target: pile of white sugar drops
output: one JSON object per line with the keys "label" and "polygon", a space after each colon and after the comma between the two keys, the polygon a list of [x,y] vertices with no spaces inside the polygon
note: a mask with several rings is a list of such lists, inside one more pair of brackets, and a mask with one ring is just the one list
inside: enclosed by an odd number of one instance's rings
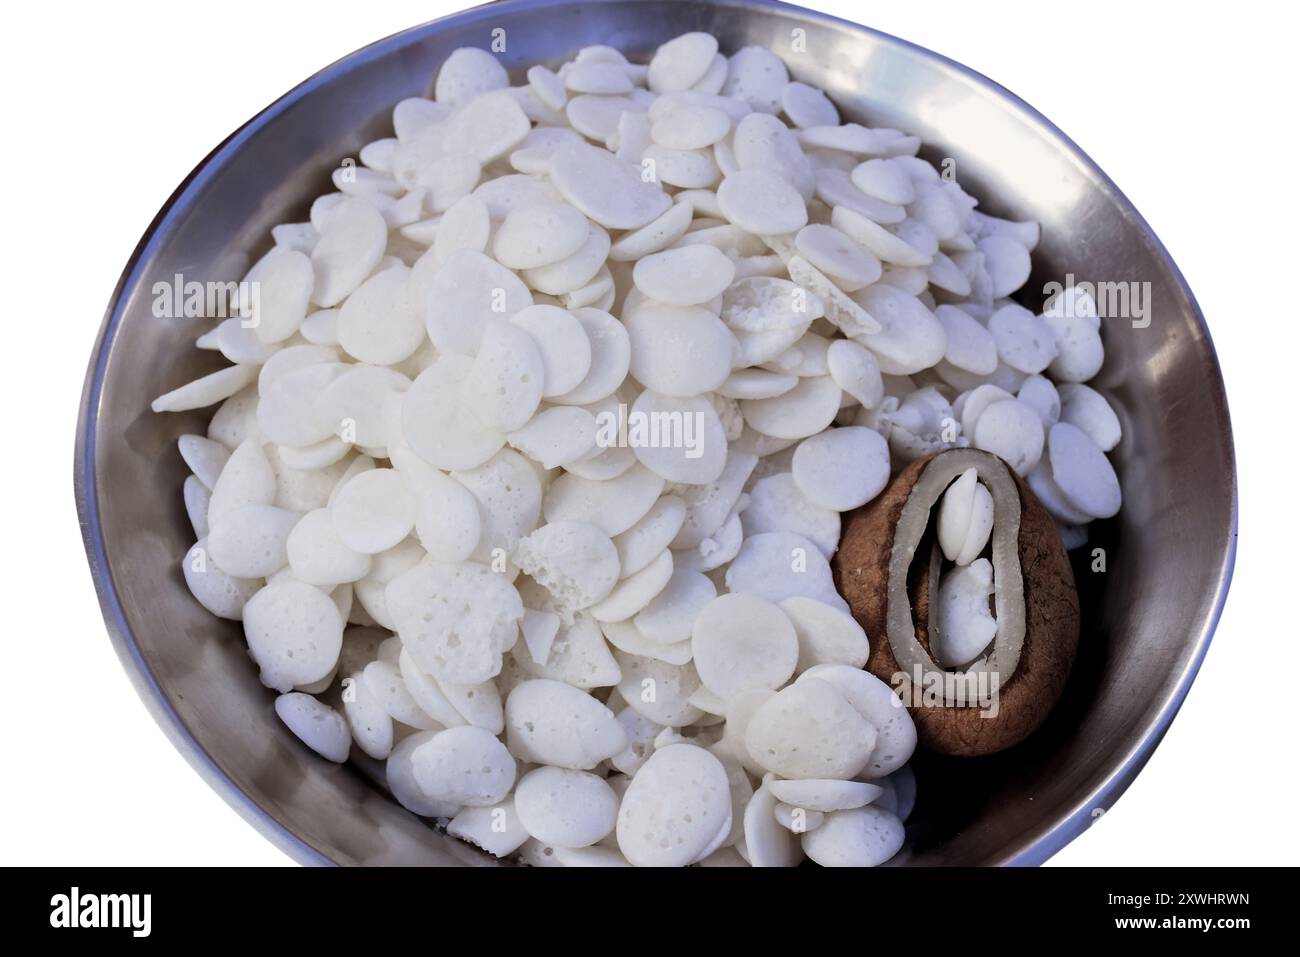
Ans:
{"label": "pile of white sugar drops", "polygon": [[394,136],[367,144],[311,208],[310,222],[276,226],[273,246],[246,277],[259,290],[256,322],[227,318],[197,340],[235,364],[159,397],[156,412],[219,406],[205,435],[184,435],[185,502],[198,542],[184,559],[185,581],[204,608],[243,624],[250,653],[285,725],[325,759],[343,762],[355,749],[382,763],[397,801],[496,857],[563,866],[880,865],[900,851],[916,788],[907,765],[916,731],[890,687],[862,669],[870,644],[831,582],[841,514],[873,499],[906,461],[950,445],[996,452],[1028,479],[1073,547],[1086,539],[1085,524],[1119,509],[1119,487],[1105,455],[1121,438],[1108,401],[1086,385],[1103,362],[1098,316],[1087,296],[1063,295],[1040,316],[1008,299],[1027,281],[1038,226],[986,217],[959,185],[916,156],[920,141],[899,131],[845,123],[823,92],[793,80],[775,54],[754,46],[724,57],[713,36],[692,32],[662,45],[645,66],[606,46],[587,47],[556,70],[534,65],[518,87],[491,53],[460,48],[441,65],[432,99],[404,99],[393,111]]}

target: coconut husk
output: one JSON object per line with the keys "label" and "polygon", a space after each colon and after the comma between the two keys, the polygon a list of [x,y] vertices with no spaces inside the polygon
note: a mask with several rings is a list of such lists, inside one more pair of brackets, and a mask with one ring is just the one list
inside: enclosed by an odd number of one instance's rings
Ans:
{"label": "coconut husk", "polygon": [[[998,752],[1020,742],[1040,726],[1061,695],[1076,654],[1080,624],[1079,603],[1071,566],[1054,521],[1023,480],[999,459],[989,455],[1013,477],[1020,501],[1018,552],[1025,610],[1025,631],[1019,657],[1009,678],[999,676],[996,716],[983,716],[981,707],[908,703],[922,745],[950,755],[975,756]],[[949,452],[940,452],[910,463],[872,503],[846,516],[840,546],[832,564],[837,586],[869,637],[872,650],[865,669],[904,692],[905,703],[914,698],[909,677],[900,680],[900,667],[887,633],[886,618],[890,557],[901,512],[928,463]],[[929,654],[930,580],[924,569],[929,557],[923,546],[914,565],[923,568],[908,579],[916,639]]]}

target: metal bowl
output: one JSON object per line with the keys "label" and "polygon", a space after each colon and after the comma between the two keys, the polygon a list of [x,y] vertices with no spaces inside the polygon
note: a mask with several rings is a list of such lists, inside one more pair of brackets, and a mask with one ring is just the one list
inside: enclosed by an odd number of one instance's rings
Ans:
{"label": "metal bowl", "polygon": [[780,53],[795,77],[828,90],[848,117],[921,135],[928,159],[954,159],[959,179],[990,213],[1039,221],[1044,229],[1028,290],[1063,278],[1150,283],[1151,320],[1145,329],[1118,318],[1105,321],[1108,360],[1098,382],[1121,416],[1125,436],[1115,455],[1126,504],[1118,519],[1095,529],[1093,546],[1104,548],[1105,571],[1095,572],[1090,550],[1076,567],[1086,613],[1080,656],[1064,700],[1043,728],[1022,745],[994,758],[964,761],[917,757],[920,799],[900,861],[915,864],[1037,864],[1085,829],[1130,784],[1172,720],[1204,655],[1228,589],[1236,536],[1235,472],[1228,412],[1218,365],[1203,317],[1174,263],[1138,213],[1107,177],[1058,129],[1023,102],[986,78],[926,50],[853,24],[766,0],[614,0],[600,3],[518,0],[478,8],[384,39],[326,68],[249,121],[200,164],[165,205],[137,247],[113,295],[88,372],[77,436],[76,491],[87,551],[110,634],[139,692],[180,750],[226,800],[281,848],[304,863],[466,865],[485,861],[476,851],[428,827],[381,792],[365,767],[332,765],[309,752],[280,724],[247,656],[240,627],[214,619],[189,596],[178,565],[193,540],[180,499],[184,470],[174,440],[205,428],[204,414],[153,415],[151,398],[214,367],[214,359],[192,349],[197,323],[153,318],[151,285],[179,273],[201,279],[235,279],[266,248],[272,224],[304,219],[311,198],[329,189],[328,172],[372,138],[388,134],[390,109],[400,98],[427,93],[438,65],[453,48],[505,39],[503,58],[517,76],[532,62],[558,62],[585,44],[607,43],[644,57],[673,35],[696,29],[715,33],[727,52],[756,43]]}

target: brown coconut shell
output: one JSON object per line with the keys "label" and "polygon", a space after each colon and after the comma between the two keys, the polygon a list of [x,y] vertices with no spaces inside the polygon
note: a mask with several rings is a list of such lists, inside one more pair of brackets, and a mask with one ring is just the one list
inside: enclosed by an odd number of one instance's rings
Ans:
{"label": "brown coconut shell", "polygon": [[[1079,602],[1071,566],[1054,521],[1023,480],[1008,467],[1019,491],[1022,511],[1019,535],[1019,557],[1024,579],[1026,629],[1020,660],[1013,675],[999,688],[999,711],[996,717],[982,718],[979,707],[909,706],[921,743],[933,750],[956,756],[978,756],[997,752],[1017,744],[1039,727],[1061,696],[1075,658],[1080,628]],[[865,669],[890,684],[901,669],[891,649],[885,626],[889,559],[901,511],[924,467],[939,453],[911,462],[873,502],[846,516],[840,546],[832,564],[837,587],[868,636],[872,650]],[[918,574],[909,590],[918,640],[929,654],[929,583],[927,574]]]}

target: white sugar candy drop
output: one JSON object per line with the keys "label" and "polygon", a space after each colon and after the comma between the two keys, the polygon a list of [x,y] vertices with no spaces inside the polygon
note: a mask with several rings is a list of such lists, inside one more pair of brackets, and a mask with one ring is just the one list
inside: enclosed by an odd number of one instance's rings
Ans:
{"label": "white sugar candy drop", "polygon": [[233,509],[214,519],[208,538],[209,555],[215,564],[229,575],[241,578],[262,578],[272,575],[287,564],[287,538],[300,517],[298,513],[268,505],[244,505]]}
{"label": "white sugar candy drop", "polygon": [[721,320],[709,310],[698,306],[646,303],[625,316],[624,320],[630,343],[630,372],[646,387],[666,396],[692,397],[713,390],[722,384],[730,374],[733,366],[734,337]]}
{"label": "white sugar candy drop", "polygon": [[531,293],[515,274],[481,253],[468,249],[458,249],[450,254],[435,274],[427,299],[426,327],[429,337],[439,350],[471,356],[477,353],[484,330],[492,319],[509,318],[533,302]]}
{"label": "white sugar candy drop", "polygon": [[766,113],[756,112],[743,117],[737,124],[731,143],[735,169],[727,169],[728,176],[738,169],[765,169],[791,185],[805,202],[811,199],[815,191],[816,175],[812,164],[800,146],[796,136],[776,117]]}
{"label": "white sugar candy drop", "polygon": [[916,196],[913,181],[904,168],[888,159],[876,158],[859,164],[851,171],[851,178],[854,185],[864,193],[891,204],[905,206],[911,203]]}
{"label": "white sugar candy drop", "polygon": [[244,609],[243,624],[251,655],[261,670],[263,684],[285,693],[296,687],[311,684],[326,676],[336,665],[342,645],[343,622],[336,607],[325,592],[304,583],[289,580],[267,585],[249,600]]}
{"label": "white sugar candy drop", "polygon": [[652,114],[651,136],[656,144],[673,150],[695,150],[711,146],[727,135],[731,127],[730,117],[722,110],[709,106],[681,104],[657,116]]}
{"label": "white sugar candy drop", "polygon": [[690,226],[695,210],[689,202],[678,201],[656,219],[639,229],[626,233],[611,245],[610,258],[622,262],[633,261],[666,248],[682,237]]}
{"label": "white sugar candy drop", "polygon": [[[330,437],[339,425],[322,414],[321,400],[326,389],[348,367],[336,362],[316,362],[278,374],[273,380],[264,376],[261,386],[261,398],[256,409],[256,423],[262,434],[268,439],[281,445],[299,448],[314,445]],[[268,364],[263,371],[273,367]]]}
{"label": "white sugar candy drop", "polygon": [[183,484],[183,496],[186,512],[196,536],[204,539],[208,533],[208,509],[210,498],[210,492],[195,476],[190,475]]}
{"label": "white sugar candy drop", "polygon": [[[442,725],[426,713],[420,706],[410,691],[399,670],[399,664],[382,657],[385,646],[381,645],[381,657],[367,664],[361,674],[360,681],[366,684],[370,692],[392,718],[406,726],[424,730],[438,730]],[[394,646],[400,646],[400,641],[394,640]],[[397,657],[400,663],[400,650]]]}
{"label": "white sugar candy drop", "polygon": [[551,593],[562,615],[568,615],[593,605],[609,594],[620,577],[617,552],[609,537],[600,528],[584,522],[558,521],[543,526],[521,540],[513,556],[517,565]]}
{"label": "white sugar candy drop", "polygon": [[631,527],[614,537],[614,542],[619,556],[621,573],[623,577],[636,573],[646,566],[671,544],[685,520],[686,508],[682,499],[672,495],[665,495],[657,501],[651,509]]}
{"label": "white sugar candy drop", "polygon": [[798,377],[792,374],[777,373],[761,369],[748,368],[732,372],[715,391],[720,395],[735,399],[752,399],[773,398],[784,394],[794,388],[798,383]]}
{"label": "white sugar candy drop", "polygon": [[756,867],[794,867],[799,863],[803,855],[797,839],[793,837],[790,831],[779,824],[775,816],[777,801],[769,787],[774,780],[771,775],[766,775],[762,785],[754,793],[745,809],[743,824],[744,841],[750,865]]}
{"label": "white sugar candy drop", "polygon": [[599,282],[602,269],[607,258],[611,243],[608,232],[596,223],[589,223],[586,239],[576,252],[555,262],[523,271],[523,277],[531,288],[547,295],[577,300],[586,298],[584,291],[589,285]]}
{"label": "white sugar candy drop", "polygon": [[409,535],[415,525],[415,502],[402,475],[395,469],[378,468],[357,475],[342,487],[330,508],[333,526],[341,542],[348,548],[365,555],[372,555],[395,546]]}
{"label": "white sugar candy drop", "polygon": [[499,433],[507,433],[523,427],[536,411],[546,387],[544,358],[535,338],[524,328],[507,320],[490,320],[484,329],[478,352],[460,388],[460,398],[466,410],[487,429]]}
{"label": "white sugar candy drop", "polygon": [[705,397],[685,398],[661,395],[647,388],[638,398],[629,414],[631,439],[637,460],[649,470],[667,481],[693,485],[707,485],[717,480],[725,468],[728,457],[727,436],[716,409]]}
{"label": "white sugar candy drop", "polygon": [[838,112],[824,92],[801,82],[792,81],[783,88],[781,99],[782,110],[790,121],[798,128],[836,125],[839,119]]}
{"label": "white sugar candy drop", "polygon": [[874,499],[888,483],[890,472],[889,444],[876,431],[858,426],[826,430],[803,440],[795,450],[792,460],[792,473],[795,482],[809,501],[826,508],[841,512],[850,511]]}
{"label": "white sugar candy drop", "polygon": [[866,764],[875,745],[876,731],[831,684],[805,677],[766,700],[752,716],[745,731],[745,745],[755,761],[783,777],[801,779],[848,779],[857,775]]}
{"label": "white sugar candy drop", "polygon": [[466,807],[457,812],[447,826],[448,834],[470,843],[499,859],[504,859],[518,851],[529,840],[529,836],[520,823],[515,808],[513,798],[509,798],[494,807]]}
{"label": "white sugar candy drop", "polygon": [[442,127],[446,144],[454,144],[454,150],[469,155],[482,164],[487,164],[505,155],[525,138],[530,129],[530,120],[512,91],[503,90],[482,94],[463,104],[454,110]]}
{"label": "white sugar candy drop", "polygon": [[368,279],[346,299],[337,314],[337,328],[338,342],[347,353],[360,361],[377,365],[391,365],[412,355],[426,339],[423,304],[412,303],[408,295],[409,273],[405,268],[382,271]]}
{"label": "white sugar candy drop", "polygon": [[416,454],[428,464],[441,469],[472,469],[484,464],[500,450],[505,441],[503,433],[485,427],[461,400],[463,385],[473,369],[473,361],[463,356],[443,355],[417,378],[403,398],[400,413],[401,435]]}
{"label": "white sugar candy drop", "polygon": [[705,687],[725,700],[745,691],[778,688],[793,675],[798,656],[798,642],[793,625],[777,605],[750,595],[731,594],[720,596],[701,609],[693,625],[692,640],[695,666]]}
{"label": "white sugar candy drop", "polygon": [[1061,405],[1060,421],[1074,425],[1086,433],[1105,452],[1111,451],[1119,442],[1122,434],[1119,419],[1107,400],[1098,392],[1086,385],[1071,383],[1062,383],[1058,389]]}
{"label": "white sugar candy drop", "polygon": [[722,176],[713,151],[705,149],[697,150],[673,150],[657,145],[652,145],[644,151],[643,160],[647,172],[652,171],[658,181],[669,186],[690,189],[713,188]]}
{"label": "white sugar candy drop", "polygon": [[1027,475],[1037,464],[1042,455],[1045,439],[1042,421],[1032,407],[1015,399],[1007,399],[991,403],[979,417],[975,425],[972,443],[976,448],[996,454],[1021,475]]}
{"label": "white sugar candy drop", "polygon": [[444,61],[438,72],[434,90],[434,98],[440,104],[456,105],[483,93],[505,88],[509,83],[507,72],[497,58],[487,51],[472,47],[462,47],[453,51]]}
{"label": "white sugar candy drop", "polygon": [[763,46],[748,46],[739,50],[728,59],[726,80],[721,90],[724,95],[746,102],[752,109],[775,115],[781,108],[782,96],[789,82],[789,76],[785,65],[775,53]]}
{"label": "white sugar candy drop", "polygon": [[569,63],[562,72],[565,86],[569,89],[579,93],[598,94],[620,94],[632,92],[633,84],[628,72],[621,64],[590,61]]}
{"label": "white sugar candy drop", "polygon": [[421,670],[439,679],[468,686],[492,678],[501,670],[501,657],[518,639],[517,623],[524,611],[517,591],[504,576],[477,562],[441,563],[427,559],[389,581],[386,591],[388,609],[404,647]]}
{"label": "white sugar candy drop", "polygon": [[256,366],[236,365],[209,374],[160,396],[151,402],[151,409],[155,412],[178,412],[204,408],[231,397],[242,390],[257,378],[258,371]]}
{"label": "white sugar candy drop", "polygon": [[996,343],[998,354],[1002,361],[1014,369],[1031,375],[1043,371],[1057,355],[1056,339],[1051,328],[1044,320],[1018,304],[1011,303],[994,312],[988,321],[988,329]]}
{"label": "white sugar candy drop", "polygon": [[976,469],[972,468],[962,474],[945,492],[939,509],[938,526],[939,543],[947,559],[959,566],[968,565],[982,553],[992,530],[994,513],[992,495],[977,479]]}
{"label": "white sugar candy drop", "polygon": [[775,808],[775,818],[782,827],[796,834],[803,834],[815,829],[823,823],[825,815],[820,812],[790,805],[783,803],[778,803]]}
{"label": "white sugar candy drop", "polygon": [[[419,731],[411,734],[392,746],[392,721],[387,723],[387,747],[378,750],[387,755],[384,770],[386,783],[395,800],[403,807],[412,813],[426,818],[447,818],[458,813],[459,809],[456,804],[435,799],[425,792],[415,777],[412,756],[416,749],[429,742],[437,735],[437,731]],[[370,747],[363,747],[364,751],[372,756]],[[350,702],[345,708],[355,708]],[[376,737],[383,737],[383,731]],[[353,721],[354,730],[357,724]]]}
{"label": "white sugar candy drop", "polygon": [[490,807],[496,805],[508,795],[515,781],[516,771],[515,759],[495,736],[485,730],[466,725],[440,731],[412,752],[411,759],[415,779],[425,793],[434,800],[460,806]]}
{"label": "white sugar candy drop", "polygon": [[290,337],[298,330],[306,316],[315,281],[312,260],[302,252],[277,246],[265,255],[245,276],[244,282],[258,291],[253,303],[241,303],[244,309],[253,311],[252,318],[239,320],[241,328],[246,321],[253,323],[252,330],[258,341],[269,344],[282,342]]}
{"label": "white sugar candy drop", "polygon": [[617,687],[621,695],[633,709],[648,719],[666,727],[676,728],[692,724],[704,713],[690,701],[701,687],[700,679],[691,663],[677,665],[663,659],[637,655],[619,650],[615,654],[621,673],[621,679]]}
{"label": "white sugar candy drop", "polygon": [[556,847],[569,848],[590,847],[615,829],[619,800],[613,790],[602,778],[588,772],[554,767],[542,767],[529,772],[520,779],[515,794],[515,805],[521,825],[534,838]]}
{"label": "white sugar candy drop", "polygon": [[799,651],[796,670],[802,672],[821,664],[843,664],[858,668],[864,667],[869,653],[869,643],[865,632],[852,615],[818,600],[800,596],[793,596],[782,601],[779,606],[793,624],[798,639]]}
{"label": "white sugar candy drop", "polygon": [[905,839],[904,829],[901,821],[888,811],[869,805],[855,809],[835,811],[827,815],[821,827],[804,834],[801,839],[803,850],[810,858],[823,866],[832,867],[873,867],[885,863],[901,849]]}
{"label": "white sugar candy drop", "polygon": [[549,108],[558,111],[564,108],[567,98],[566,84],[552,71],[543,65],[535,65],[530,67],[526,74],[530,88],[537,97]]}
{"label": "white sugar candy drop", "polygon": [[692,744],[675,744],[656,751],[637,773],[623,798],[618,814],[617,835],[619,849],[633,866],[686,866],[704,855],[717,835],[731,828],[730,788],[724,766],[713,754]]}
{"label": "white sugar candy drop", "polygon": [[1121,490],[1115,471],[1102,451],[1086,432],[1071,424],[1062,422],[1053,426],[1048,435],[1048,451],[1053,477],[1067,501],[1082,512],[1098,519],[1111,517],[1117,513],[1121,504]]}
{"label": "white sugar candy drop", "polygon": [[623,727],[608,708],[585,692],[564,683],[547,679],[534,679],[521,682],[510,692],[505,705],[507,743],[512,754],[522,761],[578,770],[590,770],[602,761],[622,752],[627,746],[628,739]]}
{"label": "white sugar candy drop", "polygon": [[569,406],[553,406],[542,410],[530,419],[528,423],[508,435],[507,440],[511,446],[523,452],[548,470],[571,463],[584,457],[596,449],[596,418],[584,408]]}
{"label": "white sugar candy drop", "polygon": [[725,177],[717,191],[719,205],[730,222],[756,235],[776,235],[796,232],[807,224],[807,210],[803,199],[797,191],[777,174],[761,168],[741,169]]}
{"label": "white sugar candy drop", "polygon": [[824,555],[831,556],[838,546],[841,528],[840,513],[809,501],[789,472],[781,472],[760,478],[749,491],[749,502],[740,514],[743,534],[752,535],[767,532],[789,532],[800,535],[814,542]]}
{"label": "white sugar candy drop", "polygon": [[230,318],[221,322],[213,332],[206,334],[195,341],[195,347],[202,349],[216,348],[230,361],[235,363],[258,364],[265,362],[276,350],[276,344],[267,345],[258,338],[254,328],[245,325],[249,320],[241,318]]}
{"label": "white sugar candy drop", "polygon": [[568,311],[555,306],[538,304],[524,308],[511,317],[511,322],[531,336],[537,346],[542,362],[544,380],[542,394],[547,397],[567,393],[581,384],[590,370],[592,358],[591,344],[581,323]]}
{"label": "white sugar candy drop", "polygon": [[990,612],[989,599],[993,592],[993,569],[988,559],[980,558],[966,565],[954,567],[945,573],[940,581],[936,605],[935,636],[931,649],[937,662],[944,668],[962,668],[980,656],[992,641],[997,631],[997,623]]}
{"label": "white sugar candy drop", "polygon": [[512,269],[525,269],[538,267],[559,261],[575,253],[588,238],[588,222],[581,212],[568,204],[541,204],[511,210],[493,237],[493,255],[499,263]]}
{"label": "white sugar candy drop", "polygon": [[999,359],[997,342],[988,329],[964,310],[948,305],[939,305],[935,312],[936,317],[944,327],[947,337],[947,346],[944,358],[947,362],[961,369],[980,375],[990,375],[997,369]]}
{"label": "white sugar candy drop", "polygon": [[829,375],[804,378],[792,389],[774,398],[745,400],[740,403],[745,422],[757,431],[774,438],[798,439],[817,434],[831,424],[840,407],[841,389]]}
{"label": "white sugar candy drop", "polygon": [[319,398],[318,417],[333,426],[336,436],[363,448],[383,447],[388,441],[387,405],[391,398],[408,390],[411,384],[409,379],[392,369],[378,366],[357,365],[344,368],[325,388]]}
{"label": "white sugar candy drop", "polygon": [[[571,127],[589,139],[610,144],[620,135],[620,130],[628,130],[624,117],[630,113],[644,114],[646,107],[631,96],[617,95],[593,95],[581,94],[571,98],[565,106],[564,115]],[[647,123],[644,140],[647,146],[649,139]]]}
{"label": "white sugar candy drop", "polygon": [[947,349],[947,334],[943,325],[921,300],[887,284],[877,283],[857,293],[856,301],[883,327],[880,332],[862,336],[860,341],[875,354],[884,373],[892,375],[911,375],[933,366],[943,358]]}
{"label": "white sugar candy drop", "polygon": [[801,255],[815,267],[846,288],[857,288],[874,282],[880,278],[882,273],[880,261],[838,229],[830,225],[814,223],[804,227],[796,234],[795,244]]}
{"label": "white sugar candy drop", "polygon": [[654,93],[669,93],[690,88],[700,81],[711,66],[718,51],[718,42],[713,36],[700,32],[682,34],[660,46],[651,60],[647,77],[647,85]]}
{"label": "white sugar candy drop", "polygon": [[303,743],[328,760],[341,763],[347,760],[351,744],[351,735],[345,720],[338,712],[307,694],[291,692],[279,696],[275,703],[276,714],[284,723]]}
{"label": "white sugar candy drop", "polygon": [[614,686],[620,679],[620,670],[602,636],[601,628],[589,614],[584,612],[575,616],[572,624],[566,624],[562,620],[545,658],[539,661],[527,648],[517,648],[512,661],[529,676],[556,680],[584,690]]}
{"label": "white sugar candy drop", "polygon": [[832,341],[827,350],[827,365],[829,374],[839,387],[865,409],[872,409],[879,405],[884,397],[884,385],[878,361],[872,353],[859,343],[844,339]]}
{"label": "white sugar candy drop", "polygon": [[340,201],[324,221],[320,237],[311,255],[315,281],[312,301],[322,308],[338,305],[371,274],[383,255],[387,240],[387,225],[378,211],[363,198],[347,197]]}
{"label": "white sugar candy drop", "polygon": [[648,224],[667,211],[673,202],[656,182],[645,182],[635,168],[606,151],[589,145],[581,144],[561,148],[553,157],[550,173],[551,180],[566,200],[596,222],[608,229],[637,229]]}
{"label": "white sugar candy drop", "polygon": [[876,742],[866,765],[859,777],[878,779],[895,771],[909,760],[917,744],[917,734],[912,718],[897,694],[890,686],[866,670],[839,664],[824,664],[809,669],[800,676],[799,681],[815,679],[833,686],[876,731]]}
{"label": "white sugar candy drop", "polygon": [[254,437],[247,438],[228,456],[214,484],[207,515],[210,524],[235,508],[247,505],[272,505],[276,495],[276,474],[266,455],[262,441]]}
{"label": "white sugar candy drop", "polygon": [[915,248],[902,238],[881,226],[859,211],[843,205],[835,205],[832,212],[831,224],[857,242],[883,262],[906,267],[929,266],[932,256]]}
{"label": "white sugar candy drop", "polygon": [[789,805],[811,811],[827,812],[857,808],[869,804],[882,794],[883,790],[879,785],[865,782],[821,779],[793,780],[774,779],[766,785],[776,799]]}
{"label": "white sugar candy drop", "polygon": [[622,384],[630,367],[631,349],[629,335],[623,323],[602,309],[585,307],[573,309],[572,314],[578,321],[586,334],[591,354],[590,368],[578,385],[566,392],[550,396],[551,401],[567,405],[586,405],[607,398]]}
{"label": "white sugar candy drop", "polygon": [[1093,378],[1100,370],[1104,361],[1104,349],[1098,328],[1087,318],[1059,318],[1046,314],[1044,319],[1051,328],[1055,337],[1057,353],[1050,366],[1051,375],[1063,383],[1083,382]]}
{"label": "white sugar candy drop", "polygon": [[241,620],[245,604],[262,586],[261,578],[240,578],[226,573],[211,559],[207,538],[200,538],[182,560],[182,572],[190,592],[203,607],[218,617],[236,621]]}
{"label": "white sugar candy drop", "polygon": [[340,583],[357,581],[369,573],[371,562],[369,555],[358,552],[345,545],[335,531],[330,509],[321,508],[304,515],[289,534],[286,544],[288,561],[295,577],[306,583],[323,587],[331,587]]}
{"label": "white sugar candy drop", "polygon": [[692,245],[649,255],[637,262],[633,272],[634,281],[639,289],[652,299],[675,306],[689,306],[707,302],[719,295],[730,285],[735,271],[734,264],[717,248],[707,245]]}
{"label": "white sugar candy drop", "polygon": [[672,575],[665,587],[637,614],[634,620],[637,631],[645,641],[664,647],[677,645],[690,639],[694,622],[699,613],[717,596],[716,587],[710,579],[698,571],[675,567]]}
{"label": "white sugar candy drop", "polygon": [[996,298],[1005,297],[1019,289],[1028,280],[1031,268],[1029,252],[1023,245],[1006,236],[990,235],[978,241],[977,245],[985,260],[985,266],[992,282],[992,295]]}
{"label": "white sugar candy drop", "polygon": [[673,555],[666,547],[658,557],[644,568],[629,576],[622,578],[608,595],[589,609],[590,615],[597,621],[625,621],[644,609],[667,585],[673,573]]}
{"label": "white sugar candy drop", "polygon": [[542,506],[548,522],[573,521],[592,523],[612,537],[629,529],[647,513],[663,491],[664,479],[642,466],[635,465],[616,477],[603,481],[587,479],[571,473],[556,478],[548,489]]}
{"label": "white sugar candy drop", "polygon": [[453,727],[467,723],[449,699],[436,679],[422,671],[406,649],[402,649],[399,654],[398,669],[403,683],[412,700],[421,711],[438,724],[445,727]]}
{"label": "white sugar candy drop", "polygon": [[1027,378],[1021,386],[1017,394],[1017,399],[1033,407],[1043,422],[1044,428],[1050,429],[1060,418],[1060,397],[1054,384],[1042,375],[1032,375]]}
{"label": "white sugar candy drop", "polygon": [[[445,263],[455,251],[462,249],[480,253],[485,251],[490,234],[491,222],[487,205],[476,195],[470,195],[462,198],[449,207],[439,220],[432,246],[433,264]],[[426,304],[422,302],[415,302],[418,307]]]}
{"label": "white sugar candy drop", "polygon": [[658,645],[645,638],[633,622],[609,622],[601,625],[601,631],[609,645],[618,651],[639,658],[649,658],[679,667],[690,662],[692,653],[689,640],[666,645]]}

